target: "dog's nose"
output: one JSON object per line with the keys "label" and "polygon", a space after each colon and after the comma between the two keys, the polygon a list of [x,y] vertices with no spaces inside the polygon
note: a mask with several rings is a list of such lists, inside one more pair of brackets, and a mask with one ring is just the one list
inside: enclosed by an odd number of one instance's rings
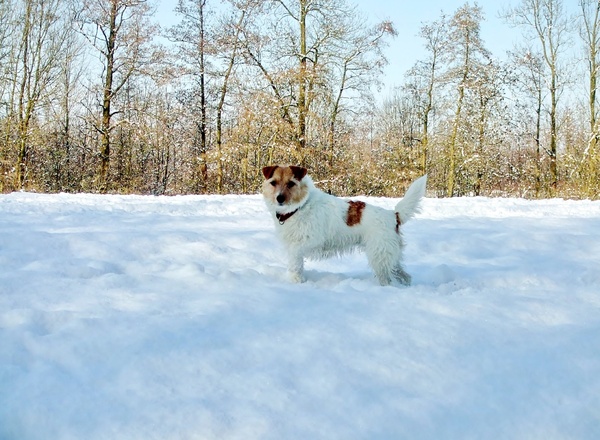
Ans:
{"label": "dog's nose", "polygon": [[280,204],[282,204],[285,200],[285,196],[283,194],[279,194],[276,198],[277,202]]}

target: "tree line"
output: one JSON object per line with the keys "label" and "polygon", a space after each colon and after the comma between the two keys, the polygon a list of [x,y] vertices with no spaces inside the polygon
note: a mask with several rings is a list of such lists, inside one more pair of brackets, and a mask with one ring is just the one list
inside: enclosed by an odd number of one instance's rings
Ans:
{"label": "tree line", "polygon": [[347,0],[179,0],[175,8],[178,24],[162,30],[155,22],[156,9],[149,0],[0,0],[0,192],[15,190],[163,194],[255,192],[261,183],[261,167],[277,162],[305,165],[322,188],[341,195],[361,194],[399,196],[414,177],[428,172],[431,196],[481,195],[594,198],[600,197],[600,155],[597,99],[600,38],[600,0],[522,0],[516,7],[498,11],[506,23],[520,30],[521,42],[509,54],[491,54],[479,33],[485,18],[480,6],[468,2],[456,10],[421,25],[419,37],[423,45],[422,56],[406,74],[403,83],[382,99],[378,99],[387,46],[402,51],[392,21],[372,23]]}

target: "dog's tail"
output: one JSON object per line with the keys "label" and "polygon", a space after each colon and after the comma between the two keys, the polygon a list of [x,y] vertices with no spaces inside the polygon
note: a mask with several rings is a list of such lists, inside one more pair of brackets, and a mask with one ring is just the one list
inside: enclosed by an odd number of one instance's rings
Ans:
{"label": "dog's tail", "polygon": [[395,211],[399,214],[402,223],[406,223],[409,220],[414,217],[415,214],[420,212],[420,200],[424,197],[426,188],[427,176],[426,174],[412,183],[402,199],[395,207]]}

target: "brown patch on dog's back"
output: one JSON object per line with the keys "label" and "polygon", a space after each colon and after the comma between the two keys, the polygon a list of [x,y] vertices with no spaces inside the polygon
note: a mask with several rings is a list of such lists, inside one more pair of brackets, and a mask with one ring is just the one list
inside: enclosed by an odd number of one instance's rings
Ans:
{"label": "brown patch on dog's back", "polygon": [[401,220],[400,216],[398,212],[395,212],[396,222],[396,226],[395,230],[398,235],[400,232]]}
{"label": "brown patch on dog's back", "polygon": [[349,205],[346,220],[346,224],[351,227],[360,223],[362,217],[362,213],[366,205],[363,201],[348,201]]}

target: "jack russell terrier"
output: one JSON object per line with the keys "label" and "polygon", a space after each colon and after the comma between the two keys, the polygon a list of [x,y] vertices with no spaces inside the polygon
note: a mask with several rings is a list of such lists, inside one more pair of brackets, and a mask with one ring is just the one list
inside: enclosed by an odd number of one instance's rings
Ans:
{"label": "jack russell terrier", "polygon": [[369,205],[361,201],[345,200],[325,193],[315,187],[305,168],[296,166],[274,166],[264,167],[262,171],[265,178],[263,185],[263,194],[266,204],[274,219],[277,233],[288,253],[288,270],[292,280],[296,282],[305,282],[303,271],[304,258],[322,259],[340,255],[359,249],[365,250],[370,265],[381,285],[388,285],[395,279],[405,285],[410,285],[411,277],[404,269],[401,262],[404,245],[400,227],[420,211],[420,201],[424,197],[426,186],[426,175],[413,182],[402,200],[398,202],[393,211]]}

